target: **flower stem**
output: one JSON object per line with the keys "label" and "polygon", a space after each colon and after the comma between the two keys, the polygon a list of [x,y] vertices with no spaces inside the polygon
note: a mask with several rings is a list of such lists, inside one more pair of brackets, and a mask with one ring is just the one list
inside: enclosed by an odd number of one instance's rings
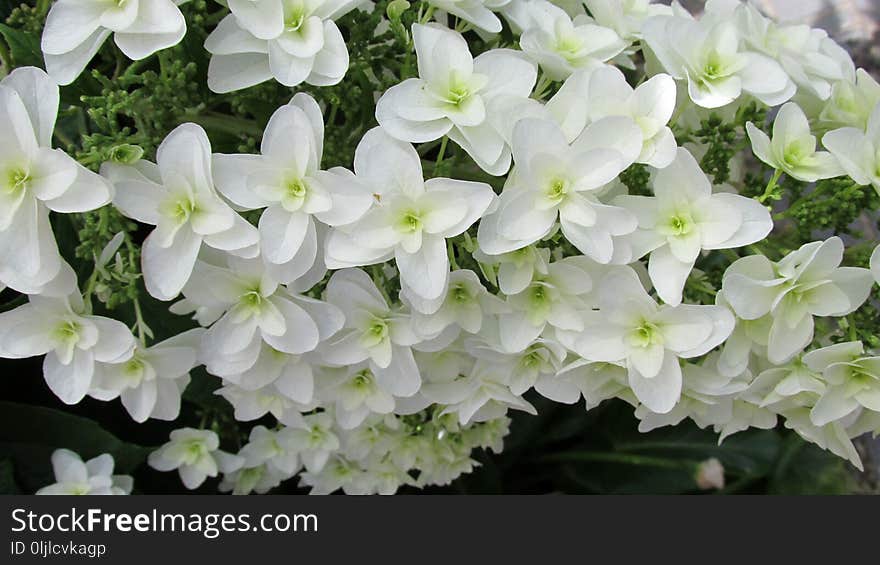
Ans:
{"label": "flower stem", "polygon": [[442,139],[433,171],[434,175],[436,175],[441,164],[444,158],[448,141],[448,137],[444,136]]}
{"label": "flower stem", "polygon": [[769,199],[773,197],[779,180],[783,172],[781,169],[776,169],[774,173],[766,187],[763,194],[759,197],[758,196],[758,201],[763,204]]}

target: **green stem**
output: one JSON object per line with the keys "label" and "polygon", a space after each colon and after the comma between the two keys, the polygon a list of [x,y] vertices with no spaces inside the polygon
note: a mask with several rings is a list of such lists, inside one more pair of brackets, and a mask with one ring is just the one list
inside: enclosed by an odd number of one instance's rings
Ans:
{"label": "green stem", "polygon": [[459,270],[460,268],[457,262],[455,252],[455,248],[452,240],[447,240],[447,252],[451,268],[454,271]]}
{"label": "green stem", "polygon": [[446,150],[448,141],[448,137],[444,136],[442,139],[437,158],[433,169],[434,175],[436,175],[445,155]]}
{"label": "green stem", "polygon": [[428,22],[434,14],[435,8],[433,5],[429,5],[428,7],[419,19],[419,24],[424,24]]}
{"label": "green stem", "polygon": [[136,324],[138,336],[141,345],[145,347],[146,345],[146,325],[144,321],[139,300],[136,296],[133,300],[134,309],[136,318]]}
{"label": "green stem", "polygon": [[759,198],[758,196],[758,201],[763,204],[767,200],[773,196],[779,180],[783,172],[781,169],[776,169],[774,173],[766,187],[763,194]]}

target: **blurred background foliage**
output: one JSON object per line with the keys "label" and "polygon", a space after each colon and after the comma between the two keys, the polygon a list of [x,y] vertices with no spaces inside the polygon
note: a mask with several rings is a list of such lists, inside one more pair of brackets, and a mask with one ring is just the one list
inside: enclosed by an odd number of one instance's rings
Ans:
{"label": "blurred background foliage", "polygon": [[[474,453],[480,467],[446,487],[428,489],[429,493],[715,493],[834,494],[877,490],[876,463],[865,450],[867,473],[858,475],[848,464],[782,428],[740,432],[718,446],[717,435],[688,423],[641,434],[629,405],[615,400],[592,410],[549,402],[534,394],[528,398],[538,409],[539,417],[515,412],[503,454]],[[193,0],[182,6],[190,28],[183,43],[143,62],[128,62],[109,40],[89,69],[73,85],[64,88],[55,142],[94,170],[121,146],[138,145],[150,159],[162,138],[181,122],[194,121],[206,128],[217,152],[254,152],[270,114],[291,97],[292,91],[272,82],[235,94],[215,95],[206,88],[207,55],[202,46],[205,36],[226,10],[211,0]],[[40,359],[0,360],[0,493],[30,493],[53,481],[49,459],[54,448],[67,447],[89,458],[108,451],[116,458],[117,472],[135,475],[135,493],[186,493],[175,473],[157,473],[144,464],[147,454],[166,440],[171,429],[208,422],[221,434],[225,450],[236,450],[252,425],[271,422],[235,423],[226,402],[213,394],[219,381],[196,369],[178,421],[134,423],[118,402],[103,403],[88,399],[73,407],[62,406],[44,384]],[[339,86],[324,88],[303,87],[323,104],[328,122],[324,166],[349,165],[357,139],[373,125],[373,95],[415,73],[415,59],[405,44],[414,9],[376,38],[373,34],[388,0],[380,0],[373,14],[353,13],[339,21],[352,55],[349,73]],[[119,231],[127,232],[128,262],[123,273],[107,281],[102,308],[112,309],[114,317],[133,323],[130,299],[139,295],[146,317],[158,340],[193,326],[191,320],[169,316],[166,305],[148,298],[137,273],[137,245],[144,236],[137,227],[108,208],[98,212],[54,219],[61,252],[86,277],[91,270],[90,259]],[[39,36],[48,1],[0,0],[0,59],[4,73],[15,66],[42,65]],[[437,174],[493,182],[452,149]],[[697,484],[700,465],[715,458],[724,468],[724,487],[703,489]],[[850,47],[864,67],[876,60],[869,32],[859,26]],[[26,300],[7,290],[0,295],[0,311],[7,311]],[[853,36],[844,17],[827,21]],[[826,9],[809,16],[828,18],[834,2],[820,2]],[[302,493],[291,480],[275,492]],[[217,480],[207,482],[198,492],[215,493]],[[480,51],[480,41],[474,35],[475,50]]]}

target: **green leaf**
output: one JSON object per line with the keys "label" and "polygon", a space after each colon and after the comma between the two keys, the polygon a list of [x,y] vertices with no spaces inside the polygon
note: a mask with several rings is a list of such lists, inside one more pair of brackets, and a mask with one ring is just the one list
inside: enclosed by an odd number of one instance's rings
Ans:
{"label": "green leaf", "polygon": [[43,57],[40,45],[40,38],[34,34],[28,33],[21,30],[15,29],[4,24],[0,23],[0,33],[8,45],[15,67],[30,66],[43,67]]}
{"label": "green leaf", "polygon": [[[85,461],[103,453],[110,453],[115,459],[115,473],[127,474],[142,464],[152,449],[142,446],[124,442],[90,419],[72,415],[50,408],[0,401],[0,451],[13,462],[17,476],[23,489],[31,492],[54,481],[50,460],[52,452],[59,448],[66,448],[78,453]],[[0,468],[0,482],[2,482],[2,468]]]}

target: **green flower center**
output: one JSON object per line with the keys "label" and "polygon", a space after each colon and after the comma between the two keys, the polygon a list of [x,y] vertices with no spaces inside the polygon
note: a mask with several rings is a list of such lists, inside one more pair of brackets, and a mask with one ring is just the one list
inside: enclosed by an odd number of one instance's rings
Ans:
{"label": "green flower center", "polygon": [[264,298],[257,288],[246,292],[240,297],[240,303],[245,306],[251,308],[258,308],[262,305]]}
{"label": "green flower center", "polygon": [[189,197],[184,195],[167,201],[161,206],[161,211],[163,215],[174,220],[178,224],[182,224],[187,222],[196,210],[196,204]]}
{"label": "green flower center", "polygon": [[29,182],[31,179],[28,172],[23,169],[17,168],[10,170],[8,173],[7,186],[7,191],[12,194],[18,194],[26,190]]}
{"label": "green flower center", "polygon": [[371,370],[365,369],[355,375],[352,380],[352,385],[357,388],[368,388],[372,385],[373,381],[373,376]]}
{"label": "green flower center", "polygon": [[287,197],[295,199],[304,199],[308,192],[308,188],[302,179],[294,179],[287,182],[284,188]]}
{"label": "green flower center", "polygon": [[455,284],[450,290],[450,295],[453,301],[457,303],[465,303],[471,301],[472,298],[468,290],[464,285],[460,284]]}
{"label": "green flower center", "polygon": [[548,185],[545,191],[546,197],[552,202],[557,203],[564,199],[569,190],[569,183],[563,179],[553,179]]}
{"label": "green flower center", "polygon": [[634,329],[631,335],[631,343],[636,346],[641,347],[647,347],[655,345],[659,345],[663,343],[663,338],[658,326],[648,320],[644,320],[641,325]]}
{"label": "green flower center", "polygon": [[583,46],[582,40],[578,37],[573,35],[569,35],[559,39],[556,46],[556,51],[563,57],[568,60],[571,60],[577,58]]}
{"label": "green flower center", "polygon": [[413,233],[421,231],[423,225],[420,213],[414,210],[410,210],[403,213],[398,223],[398,230],[404,233]]}
{"label": "green flower center", "polygon": [[694,222],[689,213],[678,213],[669,218],[668,225],[668,229],[669,235],[678,236],[684,236],[690,234],[694,227]]}
{"label": "green flower center", "polygon": [[66,321],[57,326],[54,331],[53,334],[54,339],[58,342],[66,344],[74,344],[79,341],[81,326],[77,321]]}

